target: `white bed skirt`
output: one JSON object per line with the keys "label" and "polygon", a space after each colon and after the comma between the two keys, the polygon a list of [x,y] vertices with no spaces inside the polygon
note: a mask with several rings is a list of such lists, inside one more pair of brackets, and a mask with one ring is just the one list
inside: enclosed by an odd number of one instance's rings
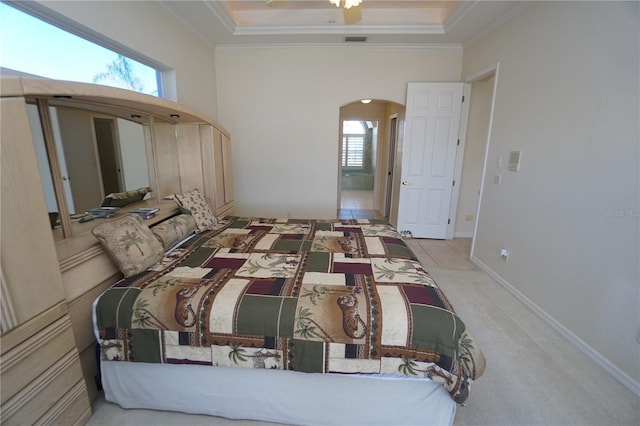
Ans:
{"label": "white bed skirt", "polygon": [[234,419],[247,419],[301,425],[452,425],[457,405],[441,385],[426,379],[363,375],[313,374],[288,371],[217,367],[190,365],[135,363],[112,361],[101,361],[102,381],[106,399],[125,408],[164,410],[217,416]]}

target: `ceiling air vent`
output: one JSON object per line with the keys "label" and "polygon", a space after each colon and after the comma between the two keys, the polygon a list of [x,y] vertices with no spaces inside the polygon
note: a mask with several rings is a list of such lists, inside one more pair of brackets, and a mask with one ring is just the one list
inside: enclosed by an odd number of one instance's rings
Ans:
{"label": "ceiling air vent", "polygon": [[367,41],[367,37],[363,36],[348,36],[346,37],[345,38],[345,42],[349,43],[350,42],[358,42],[360,43],[365,42]]}

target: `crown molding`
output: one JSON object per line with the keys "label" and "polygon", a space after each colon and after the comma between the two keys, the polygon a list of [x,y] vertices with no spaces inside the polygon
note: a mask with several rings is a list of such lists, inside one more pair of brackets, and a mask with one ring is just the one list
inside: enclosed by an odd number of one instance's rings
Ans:
{"label": "crown molding", "polygon": [[437,35],[444,34],[444,26],[439,24],[417,25],[357,25],[327,24],[325,25],[302,25],[280,26],[248,25],[236,26],[232,34],[241,36],[250,35],[257,35],[261,36],[268,35],[342,35],[346,34],[379,35]]}
{"label": "crown molding", "polygon": [[451,30],[468,12],[472,10],[474,6],[479,2],[477,1],[473,1],[471,2],[464,2],[458,7],[448,16],[443,24],[444,31],[447,32]]}
{"label": "crown molding", "polygon": [[414,44],[410,43],[404,44],[380,43],[369,44],[371,43],[251,43],[239,44],[220,44],[215,47],[216,51],[264,50],[268,49],[275,50],[292,50],[301,49],[306,51],[311,50],[357,50],[364,51],[368,50],[375,51],[391,50],[396,51],[462,51],[462,44],[458,43],[448,43]]}
{"label": "crown molding", "polygon": [[209,10],[210,10],[229,32],[234,33],[237,28],[237,26],[233,20],[227,9],[223,6],[222,2],[216,1],[206,0],[202,3],[204,3]]}
{"label": "crown molding", "polygon": [[[284,26],[268,25],[237,25],[234,21],[228,10],[224,7],[223,2],[208,0],[202,2],[207,8],[222,24],[227,31],[236,36],[258,36],[281,35],[341,35],[346,34],[405,35],[438,35],[445,34],[445,26],[441,24],[392,25],[347,25],[343,24],[309,25],[288,25]],[[181,21],[185,25],[190,26],[163,4],[162,8]],[[463,10],[471,8],[464,5]]]}

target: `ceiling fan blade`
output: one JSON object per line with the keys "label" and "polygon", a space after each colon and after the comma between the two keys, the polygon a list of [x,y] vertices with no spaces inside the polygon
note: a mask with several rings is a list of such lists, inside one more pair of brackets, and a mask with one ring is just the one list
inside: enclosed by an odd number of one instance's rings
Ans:
{"label": "ceiling fan blade", "polygon": [[362,18],[360,6],[355,6],[348,9],[347,8],[343,8],[344,19],[344,23],[347,25],[354,24],[360,22]]}

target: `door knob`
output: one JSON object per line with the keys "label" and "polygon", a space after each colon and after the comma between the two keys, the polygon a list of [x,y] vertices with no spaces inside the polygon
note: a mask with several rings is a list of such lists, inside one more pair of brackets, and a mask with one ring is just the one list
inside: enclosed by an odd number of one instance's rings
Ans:
{"label": "door knob", "polygon": [[402,180],[402,185],[408,185],[409,183],[409,181],[405,180],[403,182]]}

